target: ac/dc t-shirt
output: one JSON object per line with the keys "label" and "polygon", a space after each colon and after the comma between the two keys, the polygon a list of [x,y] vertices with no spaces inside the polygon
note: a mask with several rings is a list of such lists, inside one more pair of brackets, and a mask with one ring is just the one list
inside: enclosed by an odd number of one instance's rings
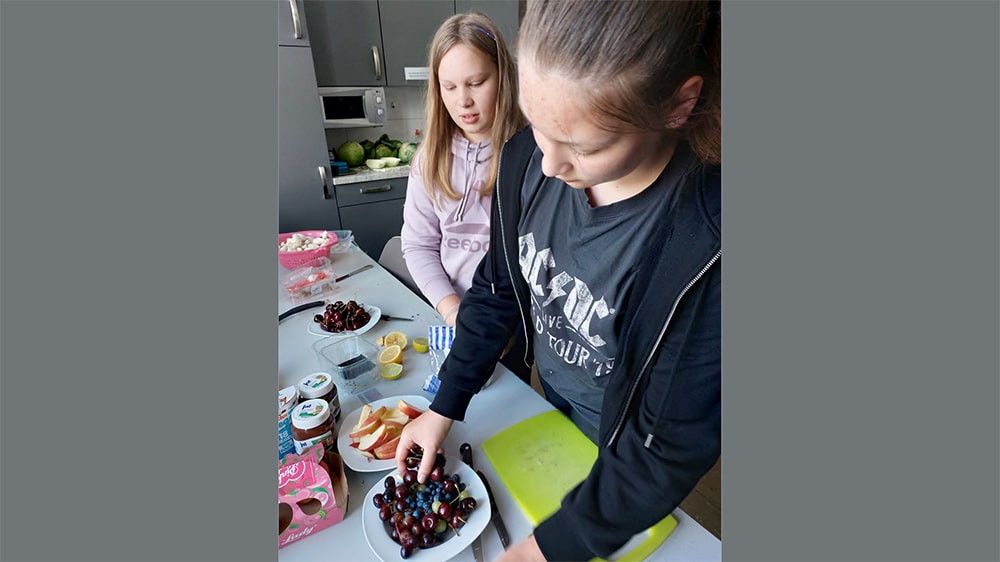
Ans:
{"label": "ac/dc t-shirt", "polygon": [[[634,292],[634,280],[649,252],[647,242],[658,229],[664,228],[663,217],[668,216],[679,183],[688,167],[689,150],[680,142],[673,157],[654,184],[632,197],[609,205],[591,208],[585,191],[573,188],[555,178],[545,178],[537,188],[525,186],[522,196],[522,214],[519,224],[519,261],[521,273],[529,287],[534,338],[534,350],[540,377],[572,405],[572,419],[593,441],[597,440],[603,394],[619,353],[620,315]],[[539,166],[540,154],[536,149],[531,166]]]}

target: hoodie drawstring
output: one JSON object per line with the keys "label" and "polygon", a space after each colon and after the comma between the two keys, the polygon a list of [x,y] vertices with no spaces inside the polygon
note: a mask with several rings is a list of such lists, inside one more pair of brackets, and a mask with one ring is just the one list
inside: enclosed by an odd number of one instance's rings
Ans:
{"label": "hoodie drawstring", "polygon": [[478,163],[478,159],[481,149],[481,143],[475,143],[475,153],[471,154],[472,145],[468,146],[466,152],[466,163],[467,169],[465,189],[461,200],[455,214],[455,221],[462,221],[468,198],[475,180],[474,169]]}

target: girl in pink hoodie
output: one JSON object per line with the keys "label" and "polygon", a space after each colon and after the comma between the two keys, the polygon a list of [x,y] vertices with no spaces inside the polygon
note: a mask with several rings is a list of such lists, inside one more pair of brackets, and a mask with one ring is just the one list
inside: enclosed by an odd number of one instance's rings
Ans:
{"label": "girl in pink hoodie", "polygon": [[404,222],[401,234],[403,255],[410,273],[420,290],[449,326],[454,326],[461,299],[469,287],[475,270],[488,248],[491,200],[499,162],[500,147],[525,123],[517,102],[516,71],[503,38],[493,21],[483,14],[472,12],[452,16],[439,27],[430,46],[426,136],[411,165],[404,210]]}

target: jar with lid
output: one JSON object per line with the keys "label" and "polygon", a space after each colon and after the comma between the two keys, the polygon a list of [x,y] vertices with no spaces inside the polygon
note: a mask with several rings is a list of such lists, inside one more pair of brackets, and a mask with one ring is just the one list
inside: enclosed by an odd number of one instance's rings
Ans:
{"label": "jar with lid", "polygon": [[326,450],[334,451],[336,446],[335,423],[332,417],[328,402],[320,399],[312,399],[302,402],[294,408],[291,415],[292,435],[296,453],[301,454],[310,446],[322,442]]}
{"label": "jar with lid", "polygon": [[316,399],[326,400],[329,405],[332,418],[336,421],[340,420],[341,410],[337,387],[332,378],[328,373],[322,372],[317,372],[307,376],[300,380],[296,386],[298,393],[300,403],[307,400]]}

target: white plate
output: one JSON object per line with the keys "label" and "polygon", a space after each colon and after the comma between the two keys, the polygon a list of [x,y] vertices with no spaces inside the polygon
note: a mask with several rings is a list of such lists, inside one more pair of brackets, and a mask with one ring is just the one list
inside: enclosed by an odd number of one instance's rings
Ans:
{"label": "white plate", "polygon": [[[310,334],[327,337],[349,334],[363,334],[371,329],[379,320],[381,316],[381,311],[379,307],[365,304],[361,306],[369,313],[371,317],[368,323],[358,329],[353,331],[333,332],[328,332],[322,329],[319,324],[313,321],[314,313],[309,319],[307,329]],[[326,309],[324,305],[320,314],[324,314]],[[331,304],[328,300],[328,304]]]}
{"label": "white plate", "polygon": [[[349,435],[359,421],[362,407],[345,416],[339,426],[337,444],[339,452],[345,465],[357,472],[376,472],[394,469],[396,465],[394,459],[382,460],[370,460],[351,446],[352,440]],[[431,403],[427,398],[417,395],[407,395],[386,398],[374,401],[370,404],[374,410],[382,406],[391,407],[396,407],[400,399],[404,400],[411,405],[422,410],[426,411]]]}
{"label": "white plate", "polygon": [[[458,536],[452,535],[448,540],[430,549],[414,549],[407,561],[426,562],[443,562],[457,555],[470,546],[474,539],[480,535],[489,523],[491,515],[491,507],[485,486],[474,470],[458,459],[446,455],[445,473],[458,474],[477,504],[465,525],[460,530]],[[400,546],[391,539],[378,515],[379,509],[374,506],[372,499],[375,494],[384,492],[384,477],[369,490],[362,502],[363,508],[362,520],[365,537],[369,545],[378,558],[384,562],[401,562]],[[397,482],[401,481],[401,476],[394,470],[393,475]]]}

